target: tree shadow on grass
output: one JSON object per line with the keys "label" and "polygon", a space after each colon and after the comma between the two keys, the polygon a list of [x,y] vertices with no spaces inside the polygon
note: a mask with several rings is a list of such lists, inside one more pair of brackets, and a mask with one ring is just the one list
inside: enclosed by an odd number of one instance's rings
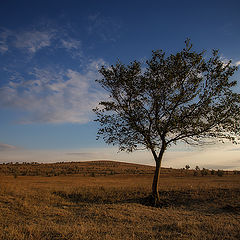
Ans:
{"label": "tree shadow on grass", "polygon": [[220,214],[224,213],[235,214],[240,214],[240,189],[235,189],[220,188],[216,189],[210,189],[190,190],[174,191],[176,190],[170,191],[160,191],[160,201],[158,207],[164,208],[171,207],[180,207],[185,209],[208,214]]}
{"label": "tree shadow on grass", "polygon": [[95,194],[91,192],[85,193],[67,193],[63,191],[54,191],[53,194],[61,197],[70,202],[77,203],[99,204],[111,204],[132,203],[144,203],[144,199],[149,195],[146,194],[132,194],[124,196],[124,195],[118,192],[112,193],[99,194]]}
{"label": "tree shadow on grass", "polygon": [[154,206],[160,208],[170,208],[168,207],[176,208],[180,207],[189,210],[203,212],[203,211],[210,214],[221,213],[225,213],[240,214],[240,189],[227,189],[195,190],[180,190],[160,191],[160,201],[155,205],[153,205],[152,197],[149,193],[141,192],[124,192],[118,191],[101,193],[95,192],[77,192],[67,193],[63,191],[57,191],[53,192],[53,194],[61,197],[70,202],[78,203],[95,204],[115,204],[134,203],[141,204],[145,206]]}

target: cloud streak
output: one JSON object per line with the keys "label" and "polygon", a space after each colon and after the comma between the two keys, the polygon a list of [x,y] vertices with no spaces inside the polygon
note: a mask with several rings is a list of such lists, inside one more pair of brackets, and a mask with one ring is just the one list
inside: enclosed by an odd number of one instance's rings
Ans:
{"label": "cloud streak", "polygon": [[64,123],[68,122],[73,123],[84,123],[88,122],[92,113],[91,109],[95,107],[99,101],[105,97],[104,93],[97,89],[93,81],[99,77],[98,72],[99,66],[104,64],[104,60],[100,59],[87,63],[86,65],[86,69],[83,73],[75,70],[69,69],[57,71],[57,69],[47,68],[34,68],[33,71],[28,73],[29,80],[21,80],[11,81],[0,89],[0,106],[2,107],[21,110],[27,113],[26,118],[21,120],[22,123],[33,123],[37,122],[42,123]]}
{"label": "cloud streak", "polygon": [[100,40],[104,41],[108,41],[115,42],[119,37],[119,31],[121,27],[117,22],[113,21],[113,19],[102,16],[100,13],[96,13],[96,14],[89,15],[88,19],[89,23],[87,27],[88,34],[97,36]]}
{"label": "cloud streak", "polygon": [[0,29],[0,53],[3,54],[9,50],[8,43],[8,37],[12,34],[11,31],[10,31],[6,29]]}
{"label": "cloud streak", "polygon": [[14,150],[18,148],[12,145],[1,143],[0,144],[0,152],[3,151]]}
{"label": "cloud streak", "polygon": [[[85,123],[89,121],[91,117],[92,111],[99,101],[105,97],[104,93],[95,85],[95,79],[99,78],[98,70],[101,65],[105,65],[104,59],[96,58],[92,60],[84,55],[82,49],[82,41],[71,36],[74,35],[69,28],[56,26],[46,24],[46,27],[42,25],[37,28],[32,26],[27,29],[18,30],[0,29],[0,60],[6,60],[4,64],[0,67],[1,78],[0,87],[0,108],[17,110],[23,113],[23,118],[16,120],[20,123]],[[5,80],[2,76],[6,76]]]}
{"label": "cloud streak", "polygon": [[35,31],[22,32],[24,33],[15,35],[16,39],[14,42],[16,48],[28,50],[30,54],[31,53],[35,53],[39,50],[45,47],[49,47],[51,45],[51,41],[54,37],[54,31],[39,31],[33,30]]}
{"label": "cloud streak", "polygon": [[[111,160],[129,162],[154,166],[154,161],[150,152],[146,151],[137,151],[130,154],[125,152],[117,153],[118,149],[116,148],[98,148],[76,149],[71,151],[62,149],[60,150],[31,150],[14,148],[10,145],[3,144],[3,148],[8,150],[1,150],[0,162],[20,162],[24,161],[31,162],[33,161],[44,162],[75,161],[98,160]],[[188,151],[168,151],[164,157],[164,160],[162,166],[164,167],[183,168],[187,164],[189,164],[193,170],[197,165],[201,168],[233,170],[237,169],[240,170],[240,162],[239,155],[237,152],[230,156],[227,147],[226,149],[222,148],[220,152],[212,151],[206,148],[205,151],[198,151],[194,152]]]}
{"label": "cloud streak", "polygon": [[38,28],[40,29],[31,28],[27,30],[18,30],[13,31],[8,29],[0,29],[0,53],[5,54],[13,49],[13,48],[24,52],[32,56],[42,49],[49,47],[52,49],[62,48],[69,52],[73,50],[80,55],[81,51],[81,42],[73,38],[68,34],[64,30],[63,28],[55,27],[49,28]]}

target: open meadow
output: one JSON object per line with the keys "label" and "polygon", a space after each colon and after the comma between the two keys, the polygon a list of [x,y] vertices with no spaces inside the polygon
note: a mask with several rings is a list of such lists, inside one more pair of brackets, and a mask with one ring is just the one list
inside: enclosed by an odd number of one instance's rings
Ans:
{"label": "open meadow", "polygon": [[[8,240],[13,239],[19,240],[24,239],[35,240],[66,239],[107,239],[111,240],[126,239],[187,239],[240,239],[240,174],[225,173],[222,177],[210,174],[194,176],[194,171],[186,170],[163,169],[163,173],[160,179],[160,194],[163,206],[156,208],[148,205],[148,197],[151,191],[153,168],[140,165],[108,162],[93,162],[84,165],[74,163],[46,165],[23,164],[1,165],[0,170],[0,239]],[[81,168],[82,172],[72,173],[68,172],[69,168],[74,169]],[[47,169],[56,170],[47,174]],[[62,172],[63,166],[68,170]]]}

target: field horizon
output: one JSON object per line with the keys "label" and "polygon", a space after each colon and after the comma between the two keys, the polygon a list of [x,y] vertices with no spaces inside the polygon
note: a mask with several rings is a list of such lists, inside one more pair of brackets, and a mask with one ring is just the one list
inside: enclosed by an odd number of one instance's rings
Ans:
{"label": "field horizon", "polygon": [[34,163],[0,164],[0,239],[9,240],[14,239],[18,240],[25,239],[34,240],[47,239],[63,240],[92,239],[107,239],[111,240],[126,239],[132,240],[143,239],[218,239],[240,239],[240,175],[238,171],[223,171],[222,175],[215,171],[204,169],[198,171],[194,170],[163,168],[160,178],[159,190],[161,201],[161,207],[152,207],[148,200],[151,193],[151,187],[154,171],[154,167],[136,164],[107,161],[94,161],[96,162],[40,164]]}
{"label": "field horizon", "polygon": [[[124,161],[106,160],[87,160],[83,161],[67,161],[45,162],[10,162],[6,162],[0,163],[0,174],[16,174],[25,175],[29,174],[35,175],[33,174],[39,175],[42,170],[52,169],[52,172],[55,172],[61,168],[62,172],[56,174],[86,174],[90,172],[93,172],[97,174],[104,174],[104,170],[106,170],[105,175],[109,171],[115,172],[119,174],[134,173],[147,173],[151,174],[155,171],[155,166],[146,164],[138,163],[133,163]],[[201,176],[201,169],[197,166],[190,166],[186,169],[187,164],[181,168],[161,167],[161,175],[164,175],[168,173],[184,175],[188,175],[191,173],[198,172]],[[202,168],[203,171],[207,170],[210,175],[212,170],[214,172],[221,171],[226,173],[224,174],[236,174],[240,173],[240,170],[232,170],[212,169]]]}

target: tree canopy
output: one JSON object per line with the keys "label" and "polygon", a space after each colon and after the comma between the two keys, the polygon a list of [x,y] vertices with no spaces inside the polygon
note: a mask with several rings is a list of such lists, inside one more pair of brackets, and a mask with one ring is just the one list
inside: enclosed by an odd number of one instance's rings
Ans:
{"label": "tree canopy", "polygon": [[[210,58],[205,58],[205,51],[197,52],[192,49],[192,45],[188,39],[183,49],[179,52],[168,56],[161,50],[153,51],[150,59],[143,65],[138,61],[131,62],[128,66],[119,62],[109,67],[102,66],[99,71],[103,78],[96,81],[109,93],[109,98],[105,101],[100,102],[100,106],[93,110],[97,113],[96,121],[100,123],[100,127],[98,133],[98,137],[102,136],[107,144],[118,145],[120,150],[131,152],[135,150],[144,148],[151,151],[156,163],[155,182],[158,182],[158,178],[163,155],[166,149],[179,141],[183,141],[189,144],[202,144],[210,139],[228,140],[235,143],[239,140],[240,130],[240,94],[233,91],[233,87],[237,85],[237,81],[231,78],[237,69],[230,61],[223,62],[217,50],[213,50]],[[157,183],[155,183],[155,198],[158,198],[158,193],[156,193]]]}

